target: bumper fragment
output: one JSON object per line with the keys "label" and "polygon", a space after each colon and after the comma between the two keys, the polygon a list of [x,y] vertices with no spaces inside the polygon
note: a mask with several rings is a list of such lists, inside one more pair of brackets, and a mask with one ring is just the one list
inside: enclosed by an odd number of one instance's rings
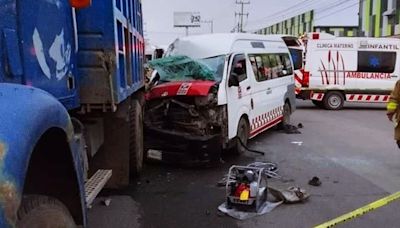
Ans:
{"label": "bumper fragment", "polygon": [[183,133],[155,128],[147,127],[145,129],[145,148],[149,151],[151,156],[147,158],[159,160],[169,163],[177,163],[189,165],[219,161],[222,151],[220,135],[200,136],[195,136]]}

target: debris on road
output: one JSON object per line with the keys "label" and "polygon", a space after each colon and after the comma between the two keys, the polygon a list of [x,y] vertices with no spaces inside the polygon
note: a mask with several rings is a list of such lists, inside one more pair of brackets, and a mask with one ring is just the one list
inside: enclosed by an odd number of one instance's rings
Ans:
{"label": "debris on road", "polygon": [[306,201],[310,196],[310,194],[306,192],[306,190],[301,188],[292,186],[293,187],[290,187],[286,190],[281,190],[276,188],[268,187],[269,192],[278,200],[283,202],[289,204],[297,203]]}
{"label": "debris on road", "polygon": [[104,205],[108,207],[108,205],[109,207],[111,203],[111,199],[109,198],[107,199],[106,199],[103,201]]}
{"label": "debris on road", "polygon": [[300,129],[304,128],[303,127],[303,124],[301,123],[299,123],[297,127]]}
{"label": "debris on road", "polygon": [[254,154],[259,154],[265,156],[265,152],[260,151],[251,149],[248,148],[247,145],[246,146],[240,138],[238,138],[239,142],[244,149],[249,152],[256,153]]}
{"label": "debris on road", "polygon": [[255,217],[256,216],[263,215],[270,212],[277,207],[283,203],[283,201],[279,202],[271,202],[267,201],[259,208],[261,209],[257,212],[251,212],[241,211],[235,208],[232,208],[228,207],[227,203],[225,202],[218,207],[218,210],[232,217],[240,220],[244,220]]}
{"label": "debris on road", "polygon": [[318,177],[314,176],[308,183],[309,185],[314,186],[320,186],[322,183]]}
{"label": "debris on road", "polygon": [[283,126],[283,132],[287,134],[301,134],[301,133],[298,129],[298,127],[288,124],[287,124]]}
{"label": "debris on road", "polygon": [[290,143],[295,144],[299,146],[302,146],[303,142],[301,141],[294,141]]}

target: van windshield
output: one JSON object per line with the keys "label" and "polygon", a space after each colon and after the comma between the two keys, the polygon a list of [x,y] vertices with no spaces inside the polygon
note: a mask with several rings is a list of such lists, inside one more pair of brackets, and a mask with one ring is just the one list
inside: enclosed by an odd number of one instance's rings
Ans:
{"label": "van windshield", "polygon": [[157,71],[160,77],[160,83],[166,82],[177,81],[207,80],[214,81],[218,82],[222,80],[224,66],[225,60],[225,56],[219,56],[202,59],[193,59],[186,56],[170,56],[165,58],[154,60],[149,62],[149,66]]}

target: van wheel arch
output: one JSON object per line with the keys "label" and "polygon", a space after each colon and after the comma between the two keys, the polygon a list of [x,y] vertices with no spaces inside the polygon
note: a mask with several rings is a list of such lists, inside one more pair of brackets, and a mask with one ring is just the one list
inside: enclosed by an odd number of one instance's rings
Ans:
{"label": "van wheel arch", "polygon": [[292,107],[289,99],[286,99],[284,103],[282,114],[282,120],[278,125],[278,129],[284,129],[286,125],[289,125],[290,123],[290,117],[292,113]]}
{"label": "van wheel arch", "polygon": [[247,115],[248,114],[243,114],[240,118],[237,124],[237,132],[236,136],[233,141],[234,142],[233,145],[234,145],[232,149],[234,154],[240,155],[245,153],[245,149],[242,145],[242,142],[246,147],[250,136],[250,133],[251,129],[249,119]]}

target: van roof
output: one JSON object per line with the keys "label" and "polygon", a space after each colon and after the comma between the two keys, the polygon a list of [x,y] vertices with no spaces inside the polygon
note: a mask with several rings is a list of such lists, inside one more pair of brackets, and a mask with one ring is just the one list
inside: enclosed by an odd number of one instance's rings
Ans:
{"label": "van roof", "polygon": [[232,52],[235,42],[239,40],[259,41],[266,42],[277,42],[284,45],[282,37],[284,35],[263,35],[243,33],[220,33],[218,34],[211,34],[199,35],[184,37],[178,39],[171,45],[169,50],[170,54],[174,54],[174,50],[179,50],[178,54],[186,55],[195,58],[205,58],[229,54]]}

